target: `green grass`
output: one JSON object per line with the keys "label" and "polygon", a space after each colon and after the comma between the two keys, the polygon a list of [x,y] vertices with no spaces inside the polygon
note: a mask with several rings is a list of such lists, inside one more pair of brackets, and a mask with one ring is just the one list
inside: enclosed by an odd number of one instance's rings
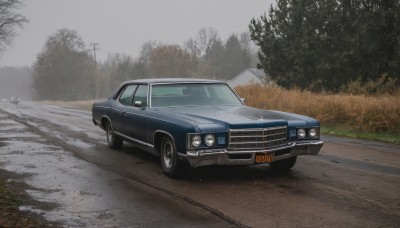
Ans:
{"label": "green grass", "polygon": [[355,138],[371,140],[387,142],[395,143],[400,144],[400,134],[393,134],[382,132],[368,132],[360,130],[354,129],[352,127],[346,126],[341,126],[337,125],[333,126],[322,125],[321,128],[321,133],[327,135],[337,136],[344,137]]}

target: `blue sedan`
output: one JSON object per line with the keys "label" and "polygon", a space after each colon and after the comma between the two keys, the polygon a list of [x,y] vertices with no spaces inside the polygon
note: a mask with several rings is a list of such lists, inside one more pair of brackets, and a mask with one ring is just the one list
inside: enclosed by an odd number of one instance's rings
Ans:
{"label": "blue sedan", "polygon": [[298,155],[317,155],[324,142],[320,140],[320,123],[315,119],[297,114],[252,108],[244,105],[242,100],[225,82],[212,80],[192,79],[183,78],[181,79],[148,79],[128,81],[124,83],[105,101],[95,102],[92,109],[93,123],[105,130],[108,146],[114,149],[120,149],[124,141],[131,143],[142,149],[160,157],[162,168],[165,174],[171,177],[178,177],[182,172],[183,163],[187,163],[194,167],[213,165],[250,165],[262,163],[269,163],[272,168],[278,170],[287,170],[294,166]]}

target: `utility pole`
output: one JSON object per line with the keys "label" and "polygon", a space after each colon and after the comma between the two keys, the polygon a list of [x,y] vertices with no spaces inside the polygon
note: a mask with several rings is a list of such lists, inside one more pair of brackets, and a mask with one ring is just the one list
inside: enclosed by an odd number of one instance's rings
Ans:
{"label": "utility pole", "polygon": [[99,95],[99,77],[97,71],[97,67],[96,50],[96,45],[97,47],[98,43],[90,43],[91,46],[93,46],[93,50],[95,65],[95,73],[96,83],[95,88],[96,86],[95,91],[95,99],[98,99]]}

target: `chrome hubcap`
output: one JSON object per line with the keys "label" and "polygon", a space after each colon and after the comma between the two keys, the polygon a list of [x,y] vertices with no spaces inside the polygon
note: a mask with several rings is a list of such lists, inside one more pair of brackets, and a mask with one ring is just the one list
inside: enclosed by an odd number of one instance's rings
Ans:
{"label": "chrome hubcap", "polygon": [[172,167],[173,148],[172,144],[170,142],[166,142],[164,145],[163,152],[163,159],[165,167],[169,169],[170,168]]}
{"label": "chrome hubcap", "polygon": [[113,136],[113,132],[110,124],[109,123],[107,130],[107,137],[109,142],[112,142]]}

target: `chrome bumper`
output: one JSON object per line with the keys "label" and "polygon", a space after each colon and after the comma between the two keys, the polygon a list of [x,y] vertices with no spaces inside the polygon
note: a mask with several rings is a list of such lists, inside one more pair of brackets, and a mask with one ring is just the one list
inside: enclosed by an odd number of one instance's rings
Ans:
{"label": "chrome bumper", "polygon": [[[189,150],[186,154],[180,154],[180,156],[188,160],[188,161],[192,167],[196,168],[196,167],[212,165],[248,165],[255,164],[255,154],[265,154],[274,153],[273,162],[284,159],[300,155],[314,155],[318,154],[324,142],[322,141],[295,141],[297,142],[292,142],[285,146],[277,148],[265,150],[250,150],[240,151],[224,149],[194,150],[196,151]],[[242,158],[244,154],[245,158]]]}

